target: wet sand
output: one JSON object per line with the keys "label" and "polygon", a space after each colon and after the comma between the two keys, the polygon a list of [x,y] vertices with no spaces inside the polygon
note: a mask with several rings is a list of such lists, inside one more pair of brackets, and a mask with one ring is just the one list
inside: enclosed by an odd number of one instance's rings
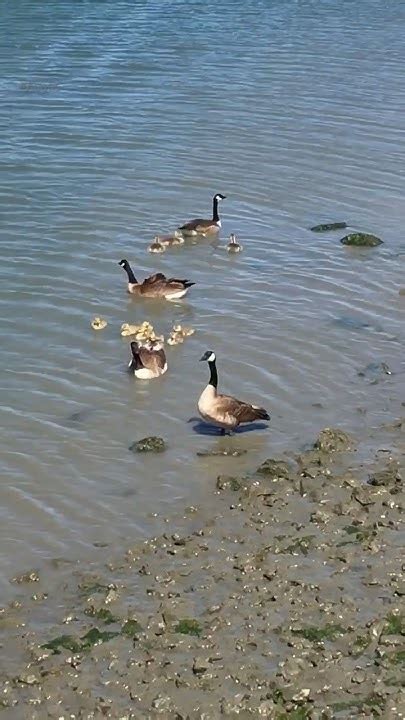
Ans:
{"label": "wet sand", "polygon": [[268,460],[257,468],[252,457],[252,472],[243,476],[220,475],[211,487],[217,510],[214,517],[207,506],[186,508],[182,517],[159,520],[165,531],[114,556],[113,549],[100,547],[100,561],[87,565],[65,559],[15,578],[15,599],[1,610],[2,674],[0,698],[1,718],[81,718],[174,718],[178,720],[213,720],[220,717],[292,719],[375,718],[405,718],[405,696],[403,690],[405,650],[403,597],[405,593],[404,535],[401,519],[404,507],[405,419],[371,430],[366,444],[340,431],[323,430],[313,447],[296,454]]}

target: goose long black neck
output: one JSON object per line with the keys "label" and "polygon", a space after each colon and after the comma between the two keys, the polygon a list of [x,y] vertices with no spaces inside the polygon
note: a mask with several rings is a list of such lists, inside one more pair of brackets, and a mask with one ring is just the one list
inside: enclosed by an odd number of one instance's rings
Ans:
{"label": "goose long black neck", "polygon": [[124,269],[126,270],[128,278],[129,283],[137,284],[137,281],[134,274],[129,262],[126,262]]}
{"label": "goose long black neck", "polygon": [[209,382],[208,384],[213,386],[216,390],[217,389],[218,381],[218,377],[216,365],[216,362],[217,361],[213,360],[208,362],[208,363],[210,370],[210,377]]}
{"label": "goose long black neck", "polygon": [[214,222],[218,222],[219,221],[218,204],[218,198],[215,196],[214,195],[213,202],[213,220]]}

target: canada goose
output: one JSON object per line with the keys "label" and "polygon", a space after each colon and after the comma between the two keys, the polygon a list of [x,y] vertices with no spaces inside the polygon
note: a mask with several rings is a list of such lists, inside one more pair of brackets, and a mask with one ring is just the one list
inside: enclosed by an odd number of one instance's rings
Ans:
{"label": "canada goose", "polygon": [[166,249],[164,245],[160,242],[159,238],[156,236],[153,243],[148,247],[148,251],[151,253],[159,254],[160,253],[164,253]]}
{"label": "canada goose", "polygon": [[134,373],[137,378],[144,379],[151,379],[156,378],[164,374],[167,370],[167,364],[165,352],[162,343],[155,343],[148,341],[144,343],[131,342],[130,347],[131,347],[132,357],[128,367],[130,371]]}
{"label": "canada goose", "polygon": [[243,246],[236,240],[236,235],[232,233],[229,238],[229,242],[226,248],[229,254],[230,253],[238,253],[242,251],[243,250]]}
{"label": "canada goose", "polygon": [[216,356],[213,351],[209,350],[204,353],[200,360],[208,362],[210,370],[210,379],[208,384],[201,394],[198,403],[198,411],[204,420],[221,428],[224,435],[226,431],[233,431],[236,427],[242,423],[247,423],[259,420],[270,420],[270,416],[265,409],[239,400],[231,396],[224,395],[217,392],[218,378],[216,364]]}
{"label": "canada goose", "polygon": [[203,219],[199,218],[191,220],[179,228],[179,231],[184,235],[188,235],[190,236],[212,234],[218,232],[221,226],[221,223],[218,212],[218,203],[227,197],[219,193],[218,192],[213,198],[213,214],[212,219]]}
{"label": "canada goose", "polygon": [[128,278],[128,293],[144,297],[157,298],[164,298],[168,300],[181,299],[187,292],[188,288],[196,283],[186,280],[181,280],[173,278],[167,278],[163,273],[157,273],[147,278],[141,283],[137,281],[128,260],[122,259],[118,264],[126,271]]}
{"label": "canada goose", "polygon": [[182,234],[179,230],[175,230],[173,234],[162,236],[155,236],[155,242],[158,242],[166,248],[169,247],[176,246],[184,244],[185,240]]}

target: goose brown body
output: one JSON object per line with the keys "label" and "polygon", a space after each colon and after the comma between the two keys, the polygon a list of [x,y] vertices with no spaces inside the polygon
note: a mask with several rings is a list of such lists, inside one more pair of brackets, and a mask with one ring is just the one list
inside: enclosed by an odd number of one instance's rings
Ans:
{"label": "goose brown body", "polygon": [[164,298],[168,300],[179,299],[183,297],[191,286],[195,284],[186,279],[168,278],[162,273],[157,273],[143,280],[143,282],[138,282],[135,277],[128,260],[124,259],[118,263],[127,272],[128,280],[127,289],[130,294],[150,298]]}
{"label": "goose brown body", "polygon": [[208,422],[215,425],[225,431],[231,431],[241,424],[253,422],[259,420],[270,420],[270,416],[264,408],[240,400],[231,396],[218,393],[217,388],[218,380],[215,354],[211,351],[207,351],[201,359],[208,361],[210,369],[210,379],[208,384],[201,394],[198,403],[198,410],[202,418]]}
{"label": "goose brown body", "polygon": [[143,344],[136,342],[131,342],[131,347],[132,357],[129,366],[130,371],[134,373],[137,378],[144,379],[149,379],[156,378],[164,374],[167,370],[167,364],[165,352],[162,344],[150,342]]}

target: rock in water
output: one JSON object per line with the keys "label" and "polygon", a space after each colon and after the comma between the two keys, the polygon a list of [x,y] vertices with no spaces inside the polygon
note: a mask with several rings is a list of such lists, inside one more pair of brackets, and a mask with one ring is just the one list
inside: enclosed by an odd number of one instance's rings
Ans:
{"label": "rock in water", "polygon": [[347,223],[343,222],[335,222],[333,223],[329,223],[321,224],[314,226],[310,228],[312,232],[319,232],[317,233],[333,231],[347,228]]}
{"label": "rock in water", "polygon": [[158,453],[162,452],[166,449],[166,445],[165,441],[161,438],[156,436],[150,436],[134,442],[129,448],[129,450],[135,453],[150,452]]}
{"label": "rock in water", "polygon": [[341,243],[348,246],[357,247],[375,247],[383,243],[381,239],[374,235],[365,233],[351,233],[340,240]]}

